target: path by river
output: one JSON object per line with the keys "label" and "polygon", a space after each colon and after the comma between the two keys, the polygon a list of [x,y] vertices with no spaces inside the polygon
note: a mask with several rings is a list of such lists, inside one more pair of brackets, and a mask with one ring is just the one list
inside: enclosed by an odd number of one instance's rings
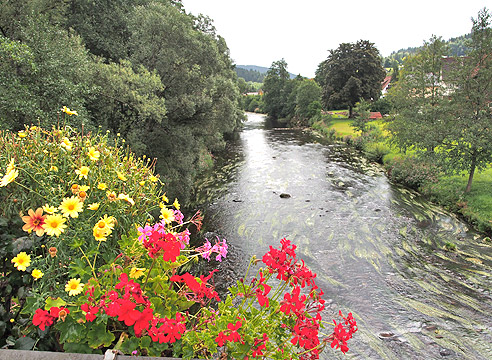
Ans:
{"label": "path by river", "polygon": [[[329,321],[341,310],[345,313],[351,310],[359,325],[359,331],[349,345],[350,349],[346,356],[327,349],[322,358],[367,359],[492,359],[492,245],[455,218],[419,198],[417,194],[390,184],[382,171],[369,163],[344,146],[324,144],[311,134],[298,130],[272,129],[263,115],[250,114],[239,139],[232,145],[224,158],[218,159],[215,172],[201,182],[196,201],[207,204],[205,211],[208,229],[225,237],[230,245],[229,258],[219,265],[226,282],[242,276],[251,255],[261,257],[271,245],[277,247],[281,238],[286,237],[298,246],[300,257],[318,274],[317,283],[323,290],[329,305],[323,316]],[[447,241],[456,244],[457,250],[450,253],[443,248]],[[281,193],[290,194],[290,198],[280,198]]]}

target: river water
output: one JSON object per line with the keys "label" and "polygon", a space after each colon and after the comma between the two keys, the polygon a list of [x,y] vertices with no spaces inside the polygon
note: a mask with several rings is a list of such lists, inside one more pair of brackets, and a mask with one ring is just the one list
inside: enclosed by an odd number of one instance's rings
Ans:
{"label": "river water", "polygon": [[[205,204],[206,228],[227,239],[230,249],[228,258],[218,265],[226,285],[243,275],[251,256],[261,257],[271,246],[278,247],[283,236],[298,246],[298,254],[317,275],[317,285],[324,290],[328,306],[324,313],[324,320],[335,318],[340,308],[344,314],[351,310],[360,328],[349,344],[350,350],[345,356],[328,348],[321,357],[326,359],[492,359],[492,243],[472,231],[455,217],[419,198],[418,194],[390,184],[380,168],[367,162],[351,149],[339,144],[327,144],[310,133],[297,130],[272,128],[264,116],[248,113],[248,118],[238,140],[232,143],[225,155],[218,159],[214,172],[200,182],[196,203]],[[455,243],[456,251],[445,251],[445,243]],[[279,194],[290,194],[287,199]]]}

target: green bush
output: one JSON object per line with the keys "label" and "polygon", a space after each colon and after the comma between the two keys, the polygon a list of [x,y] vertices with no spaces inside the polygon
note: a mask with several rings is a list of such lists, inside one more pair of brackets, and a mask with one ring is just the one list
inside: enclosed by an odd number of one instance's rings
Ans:
{"label": "green bush", "polygon": [[390,151],[390,149],[386,144],[382,143],[368,143],[365,147],[364,152],[365,156],[371,161],[383,164],[383,160],[384,156],[388,154]]}
{"label": "green bush", "polygon": [[390,180],[416,190],[420,190],[422,186],[431,183],[437,183],[438,179],[439,169],[438,167],[430,163],[412,156],[406,157],[395,157],[389,162],[385,164]]}

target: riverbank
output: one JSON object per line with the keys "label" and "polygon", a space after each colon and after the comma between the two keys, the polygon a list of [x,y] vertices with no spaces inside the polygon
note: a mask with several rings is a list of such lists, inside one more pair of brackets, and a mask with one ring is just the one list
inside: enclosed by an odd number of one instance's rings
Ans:
{"label": "riverbank", "polygon": [[432,202],[461,217],[477,230],[488,235],[492,235],[492,167],[475,175],[471,191],[465,194],[465,190],[469,175],[463,174],[450,176],[442,173],[432,164],[428,164],[411,153],[403,154],[389,144],[387,135],[384,131],[384,120],[371,122],[372,128],[366,133],[362,135],[352,128],[348,129],[349,120],[344,119],[342,124],[337,120],[328,123],[320,122],[313,124],[312,130],[324,137],[343,142],[358,149],[369,160],[374,161],[383,165],[391,181],[408,187],[418,191]]}

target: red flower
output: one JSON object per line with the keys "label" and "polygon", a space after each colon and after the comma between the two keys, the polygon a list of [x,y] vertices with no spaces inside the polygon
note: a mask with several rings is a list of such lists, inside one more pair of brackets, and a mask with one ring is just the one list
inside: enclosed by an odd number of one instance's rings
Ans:
{"label": "red flower", "polygon": [[228,340],[231,341],[236,342],[241,341],[241,337],[237,331],[242,325],[241,321],[237,321],[235,325],[234,325],[231,323],[229,323],[227,327],[231,332],[229,336],[228,335]]}
{"label": "red flower", "polygon": [[327,340],[332,340],[331,345],[332,348],[340,349],[345,354],[349,349],[347,345],[347,341],[352,338],[353,334],[358,330],[356,322],[351,313],[348,314],[346,318],[342,313],[343,312],[339,311],[339,315],[343,318],[343,322],[338,323],[334,320],[335,327],[333,332]]}
{"label": "red flower", "polygon": [[96,314],[98,313],[99,309],[99,307],[97,306],[92,306],[86,303],[82,305],[81,306],[81,310],[87,314],[85,316],[87,321],[91,322],[95,320],[96,318]]}
{"label": "red flower", "polygon": [[268,340],[269,339],[265,332],[263,335],[263,338],[261,339],[256,338],[253,346],[254,348],[252,355],[253,358],[256,358],[258,356],[262,356],[264,355],[262,351],[262,350],[266,349],[266,343]]}
{"label": "red flower", "polygon": [[218,335],[215,340],[218,345],[218,346],[222,347],[227,340],[228,340],[228,335],[227,337],[223,331],[220,331]]}
{"label": "red flower", "polygon": [[284,312],[287,316],[291,310],[294,314],[299,315],[304,309],[304,301],[306,300],[306,296],[302,295],[299,299],[300,287],[296,286],[293,290],[291,294],[287,293],[284,294],[284,299],[281,303],[280,311]]}
{"label": "red flower", "polygon": [[52,316],[48,311],[41,309],[37,309],[33,317],[33,325],[38,326],[43,331],[44,331],[46,326],[50,326],[53,324],[55,317]]}
{"label": "red flower", "polygon": [[[264,307],[265,303],[267,308],[269,305],[269,299],[267,296],[271,289],[271,287],[263,282],[267,279],[264,277],[262,272],[260,272],[260,279],[257,287],[255,291],[259,305]],[[260,288],[261,286],[263,289],[262,291]]]}
{"label": "red flower", "polygon": [[[182,335],[186,330],[185,319],[180,313],[176,313],[176,319],[163,318],[159,319],[155,318],[152,321],[152,325],[149,331],[149,335],[154,342],[158,341],[160,343],[167,342],[174,343],[175,341],[180,339]],[[158,327],[159,323],[161,325]]]}
{"label": "red flower", "polygon": [[153,229],[151,235],[147,239],[143,239],[143,245],[147,250],[150,257],[153,258],[158,254],[162,254],[163,260],[173,262],[175,262],[177,257],[180,255],[181,245],[174,235],[170,233],[162,233]]}
{"label": "red flower", "polygon": [[191,293],[184,293],[185,297],[190,301],[195,301],[204,304],[204,298],[220,300],[217,293],[214,289],[212,285],[208,284],[208,280],[210,280],[215,272],[218,271],[217,269],[210,272],[208,276],[201,275],[198,281],[192,274],[186,273],[181,276],[177,275],[173,275],[170,279],[170,281],[177,282],[185,283],[187,287],[191,290]]}

